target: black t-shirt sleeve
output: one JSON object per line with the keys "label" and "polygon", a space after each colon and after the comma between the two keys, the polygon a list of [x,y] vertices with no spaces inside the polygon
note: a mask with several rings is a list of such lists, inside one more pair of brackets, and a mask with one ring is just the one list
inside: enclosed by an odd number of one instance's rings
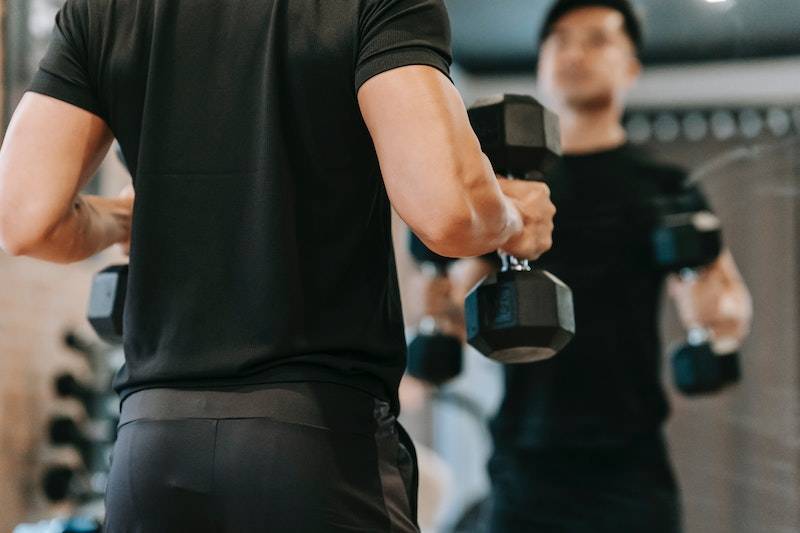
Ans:
{"label": "black t-shirt sleeve", "polygon": [[363,9],[360,22],[360,39],[355,72],[355,85],[356,91],[369,79],[383,72],[404,66],[415,65],[426,65],[436,68],[449,77],[449,69],[452,59],[450,44],[451,35],[448,15],[443,0],[367,0]]}
{"label": "black t-shirt sleeve", "polygon": [[53,97],[81,108],[94,114],[103,117],[100,103],[89,73],[88,21],[87,0],[68,0],[57,14],[51,42],[29,88],[30,91]]}

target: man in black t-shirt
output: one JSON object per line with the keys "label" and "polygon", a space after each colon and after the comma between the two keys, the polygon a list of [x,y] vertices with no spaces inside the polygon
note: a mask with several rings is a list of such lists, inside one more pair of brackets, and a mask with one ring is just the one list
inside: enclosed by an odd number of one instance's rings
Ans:
{"label": "man in black t-shirt", "polygon": [[[662,384],[658,312],[664,276],[652,260],[647,213],[642,212],[654,197],[682,192],[686,176],[683,171],[656,163],[626,144],[621,121],[624,97],[642,69],[636,55],[642,40],[638,23],[627,0],[561,0],[553,6],[542,33],[538,80],[543,95],[560,116],[564,160],[547,178],[557,210],[553,248],[536,262],[572,287],[576,318],[576,336],[560,354],[545,362],[505,367],[505,397],[491,426],[495,449],[489,467],[493,490],[491,532],[677,532],[680,528],[680,504],[661,430],[669,410]],[[692,284],[669,279],[670,290],[685,324],[709,326],[716,337],[741,340],[747,332],[751,313],[749,296],[728,250]],[[465,292],[492,267],[471,259],[451,270],[453,305],[461,306]],[[430,287],[430,291],[441,295],[441,287]],[[446,301],[435,305],[446,311]]]}
{"label": "man in black t-shirt", "polygon": [[[414,450],[397,424],[397,388],[405,363],[405,346],[390,232],[390,204],[434,251],[455,257],[475,256],[500,248],[520,257],[535,258],[549,247],[553,210],[547,185],[497,179],[469,124],[463,103],[448,77],[450,61],[449,26],[443,0],[192,0],[146,1],[67,0],[57,17],[53,41],[11,123],[0,154],[0,243],[6,252],[65,264],[84,259],[116,243],[131,246],[124,324],[125,365],[113,382],[122,399],[121,423],[107,490],[107,531],[415,531]],[[118,198],[79,195],[117,138],[135,185]]]}

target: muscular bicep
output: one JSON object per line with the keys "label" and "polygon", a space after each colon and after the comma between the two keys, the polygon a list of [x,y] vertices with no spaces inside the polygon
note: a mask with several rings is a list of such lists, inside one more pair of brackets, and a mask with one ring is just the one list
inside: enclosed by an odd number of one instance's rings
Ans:
{"label": "muscular bicep", "polygon": [[36,93],[27,93],[16,110],[7,131],[0,154],[0,219],[4,234],[44,234],[64,217],[77,194],[94,174],[105,156],[113,139],[110,129],[101,118],[80,108],[56,99]]}
{"label": "muscular bicep", "polygon": [[452,83],[437,69],[426,66],[407,66],[385,72],[370,79],[359,89],[358,98],[362,114],[374,142],[389,197],[400,217],[422,238],[435,219],[457,211],[464,198],[465,190],[465,176],[479,172],[488,172],[476,137],[470,126],[463,101]]}

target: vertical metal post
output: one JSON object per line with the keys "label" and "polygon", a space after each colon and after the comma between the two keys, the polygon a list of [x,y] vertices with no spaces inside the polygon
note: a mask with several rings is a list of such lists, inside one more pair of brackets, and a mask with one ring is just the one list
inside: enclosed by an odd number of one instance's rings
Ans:
{"label": "vertical metal post", "polygon": [[4,132],[7,126],[14,108],[22,95],[30,78],[30,38],[28,30],[28,25],[30,10],[30,0],[2,0],[3,8],[3,80],[2,131]]}

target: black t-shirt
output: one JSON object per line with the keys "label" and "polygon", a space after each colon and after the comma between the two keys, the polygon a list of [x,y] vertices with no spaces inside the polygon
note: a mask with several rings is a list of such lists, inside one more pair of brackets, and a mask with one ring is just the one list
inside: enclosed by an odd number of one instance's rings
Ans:
{"label": "black t-shirt", "polygon": [[129,280],[124,322],[126,363],[114,382],[121,395],[152,386],[211,387],[281,381],[329,381],[357,387],[396,403],[396,391],[405,363],[405,343],[390,232],[390,208],[373,145],[357,105],[357,90],[369,77],[405,65],[428,65],[448,74],[451,57],[449,24],[443,0],[158,0],[146,1],[68,0],[58,15],[54,38],[30,90],[69,102],[104,118],[120,143],[134,179],[136,193]]}
{"label": "black t-shirt", "polygon": [[659,428],[669,412],[660,377],[660,342],[658,324],[660,297],[665,274],[653,264],[650,231],[652,224],[652,202],[655,197],[683,192],[686,174],[678,169],[657,164],[627,145],[617,149],[585,155],[566,155],[547,179],[557,210],[552,248],[536,265],[550,271],[569,285],[573,291],[577,335],[559,355],[540,363],[507,366],[505,397],[492,426],[497,446],[518,449],[615,446]]}

